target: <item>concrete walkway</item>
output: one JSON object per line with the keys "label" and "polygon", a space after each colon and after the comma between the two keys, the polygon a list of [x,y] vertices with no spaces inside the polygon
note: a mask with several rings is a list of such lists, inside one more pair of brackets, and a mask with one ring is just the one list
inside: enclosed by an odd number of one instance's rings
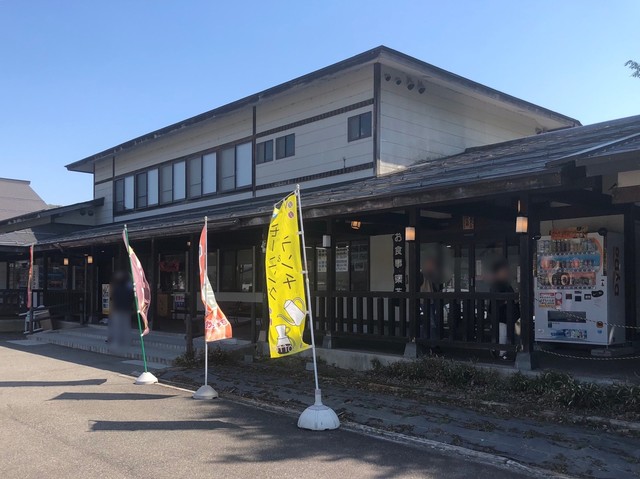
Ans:
{"label": "concrete walkway", "polygon": [[514,463],[487,464],[462,455],[447,454],[430,447],[402,444],[344,430],[316,433],[297,429],[295,416],[244,405],[228,398],[211,401],[195,401],[188,392],[158,385],[134,386],[131,377],[119,374],[127,369],[120,359],[28,340],[9,343],[0,339],[0,444],[1,475],[3,479],[69,478],[98,479],[248,478],[307,479],[365,478],[378,479],[412,478],[449,479],[524,479],[532,475]]}
{"label": "concrete walkway", "polygon": [[[108,331],[106,326],[94,325],[89,325],[84,327],[40,332],[29,336],[30,339],[42,342],[102,354],[106,354],[141,361],[142,357],[139,334],[135,330],[131,331],[130,345],[123,348],[117,348],[107,342]],[[148,362],[166,367],[172,366],[175,358],[186,352],[186,343],[184,334],[168,333],[154,331],[143,338]],[[218,345],[221,349],[228,350],[240,349],[250,346],[250,342],[236,339],[222,340]],[[204,348],[203,337],[194,339],[194,348],[200,350]]]}
{"label": "concrete walkway", "polygon": [[[376,393],[376,386],[361,379],[348,384],[326,377],[321,380],[324,402],[336,410],[343,421],[358,424],[498,455],[526,464],[547,469],[554,474],[566,473],[572,476],[616,479],[640,477],[640,437],[572,425],[513,418],[506,408],[498,413],[493,412],[481,413],[456,407],[452,400],[426,390],[424,400],[413,400],[402,397],[402,389],[380,387]],[[304,370],[304,363],[299,362],[298,366],[286,367],[274,359],[258,363],[215,366],[210,366],[210,383],[225,397],[235,396],[300,410],[313,402],[313,373]],[[159,373],[160,381],[197,386],[203,382],[203,371],[173,369]]]}

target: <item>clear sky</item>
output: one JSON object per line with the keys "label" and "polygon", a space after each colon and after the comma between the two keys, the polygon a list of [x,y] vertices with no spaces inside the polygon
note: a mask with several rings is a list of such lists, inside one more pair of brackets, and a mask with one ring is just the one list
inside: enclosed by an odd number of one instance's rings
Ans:
{"label": "clear sky", "polygon": [[67,172],[65,165],[127,140],[280,83],[382,44],[505,92],[578,119],[587,124],[640,113],[640,79],[633,79],[623,63],[632,57],[640,62],[640,0],[441,1],[366,0],[228,1],[208,0],[0,0],[0,176],[27,179],[48,203],[67,204],[92,198],[91,175]]}

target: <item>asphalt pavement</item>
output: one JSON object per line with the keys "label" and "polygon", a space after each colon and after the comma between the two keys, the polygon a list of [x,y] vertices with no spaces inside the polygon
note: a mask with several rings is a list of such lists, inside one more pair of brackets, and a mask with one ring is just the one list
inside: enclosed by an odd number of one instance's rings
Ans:
{"label": "asphalt pavement", "polygon": [[517,479],[527,477],[517,466],[486,464],[461,455],[441,452],[425,446],[400,444],[345,430],[314,432],[298,430],[294,416],[253,407],[225,398],[209,401],[192,400],[190,392],[160,385],[135,386],[131,374],[140,367],[117,358],[28,341],[0,339],[0,451],[1,477],[5,479],[54,478],[112,479],[151,478],[333,478],[466,478]]}

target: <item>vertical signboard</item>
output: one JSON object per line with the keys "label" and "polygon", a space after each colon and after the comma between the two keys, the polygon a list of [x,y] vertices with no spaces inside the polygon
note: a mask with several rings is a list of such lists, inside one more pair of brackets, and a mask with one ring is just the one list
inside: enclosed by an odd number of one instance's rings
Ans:
{"label": "vertical signboard", "polygon": [[406,290],[405,274],[406,268],[406,262],[405,255],[406,257],[405,239],[403,233],[396,233],[392,236],[393,242],[393,267],[394,292],[405,292]]}

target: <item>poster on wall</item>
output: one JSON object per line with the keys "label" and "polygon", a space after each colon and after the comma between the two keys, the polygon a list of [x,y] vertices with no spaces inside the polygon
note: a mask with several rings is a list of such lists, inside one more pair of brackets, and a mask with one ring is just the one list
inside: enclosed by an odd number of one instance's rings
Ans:
{"label": "poster on wall", "polygon": [[346,247],[336,247],[336,253],[335,251],[336,258],[335,262],[336,266],[336,273],[349,273],[349,249]]}
{"label": "poster on wall", "polygon": [[110,311],[110,284],[101,284],[101,295],[102,315],[108,315]]}
{"label": "poster on wall", "polygon": [[179,310],[185,309],[186,307],[186,301],[185,294],[181,293],[176,293],[178,294],[174,294],[174,309]]}
{"label": "poster on wall", "polygon": [[317,249],[317,272],[320,273],[326,273],[327,271],[327,254],[326,249]]}
{"label": "poster on wall", "polygon": [[406,292],[405,275],[406,266],[405,253],[405,239],[403,233],[396,233],[392,236],[393,242],[393,270],[394,292]]}

